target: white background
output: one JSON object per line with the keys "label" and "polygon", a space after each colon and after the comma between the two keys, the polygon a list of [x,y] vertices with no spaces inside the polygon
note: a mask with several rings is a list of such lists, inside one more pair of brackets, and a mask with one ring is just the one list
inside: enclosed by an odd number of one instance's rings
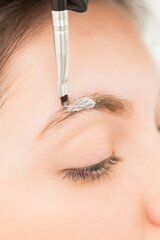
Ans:
{"label": "white background", "polygon": [[[160,0],[144,0],[148,9],[147,19],[146,24],[145,31],[143,37],[145,42],[150,49],[151,53],[159,65],[160,68]],[[129,0],[131,1],[133,0]]]}

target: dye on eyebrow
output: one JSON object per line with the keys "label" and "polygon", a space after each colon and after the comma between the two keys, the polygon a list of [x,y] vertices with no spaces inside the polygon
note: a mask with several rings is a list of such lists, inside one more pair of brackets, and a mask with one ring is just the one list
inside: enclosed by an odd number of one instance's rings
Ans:
{"label": "dye on eyebrow", "polygon": [[88,97],[84,97],[77,99],[75,103],[70,105],[66,106],[67,110],[66,108],[66,112],[77,112],[81,111],[85,109],[93,109],[95,107],[96,103],[96,101]]}

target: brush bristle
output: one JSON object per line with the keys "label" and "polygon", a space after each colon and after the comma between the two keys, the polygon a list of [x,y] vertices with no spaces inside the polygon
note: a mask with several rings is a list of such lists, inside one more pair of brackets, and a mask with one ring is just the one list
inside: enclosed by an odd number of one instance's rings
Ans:
{"label": "brush bristle", "polygon": [[61,101],[63,106],[67,106],[69,104],[68,99],[68,95],[64,95],[66,96],[61,97]]}

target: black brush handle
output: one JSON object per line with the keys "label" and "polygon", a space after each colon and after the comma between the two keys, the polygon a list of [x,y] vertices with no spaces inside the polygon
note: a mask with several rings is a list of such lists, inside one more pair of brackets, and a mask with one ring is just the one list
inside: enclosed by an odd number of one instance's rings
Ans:
{"label": "black brush handle", "polygon": [[52,0],[52,10],[54,11],[58,11],[71,10],[77,12],[83,12],[87,11],[89,0],[67,0],[69,1],[65,0]]}
{"label": "black brush handle", "polygon": [[67,6],[69,11],[70,10],[77,12],[83,12],[87,11],[89,0],[68,0]]}
{"label": "black brush handle", "polygon": [[52,0],[52,10],[55,11],[62,11],[67,10],[67,0]]}

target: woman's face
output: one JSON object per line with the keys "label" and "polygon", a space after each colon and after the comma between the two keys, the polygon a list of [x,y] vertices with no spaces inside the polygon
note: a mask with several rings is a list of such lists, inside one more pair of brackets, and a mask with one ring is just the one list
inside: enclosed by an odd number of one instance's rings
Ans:
{"label": "woman's face", "polygon": [[[103,1],[96,2],[92,1],[89,6],[89,11],[84,14],[70,13],[70,51],[69,96],[71,101],[77,96],[93,95],[100,96],[105,103],[101,110],[84,111],[77,113],[71,118],[64,119],[57,125],[55,121],[57,111],[62,107],[59,99],[51,20],[34,38],[26,43],[13,57],[8,66],[8,77],[12,83],[9,96],[0,113],[0,228],[0,239],[11,240],[28,240],[32,239],[39,240],[83,240],[107,240],[123,240],[160,239],[160,135],[157,129],[156,118],[155,114],[160,86],[159,73],[139,37],[137,31],[128,15],[117,6],[107,4]],[[111,167],[108,178],[104,173],[96,180],[96,176],[103,171],[91,172],[95,176],[93,182],[89,174],[84,178],[82,171],[77,175],[72,168],[82,168],[99,163],[108,158],[113,154],[121,160],[115,164],[106,165],[102,168]],[[116,108],[118,101],[123,101],[117,105],[128,104],[129,108]],[[110,100],[117,110],[109,112]],[[50,118],[50,126],[45,126]]]}

